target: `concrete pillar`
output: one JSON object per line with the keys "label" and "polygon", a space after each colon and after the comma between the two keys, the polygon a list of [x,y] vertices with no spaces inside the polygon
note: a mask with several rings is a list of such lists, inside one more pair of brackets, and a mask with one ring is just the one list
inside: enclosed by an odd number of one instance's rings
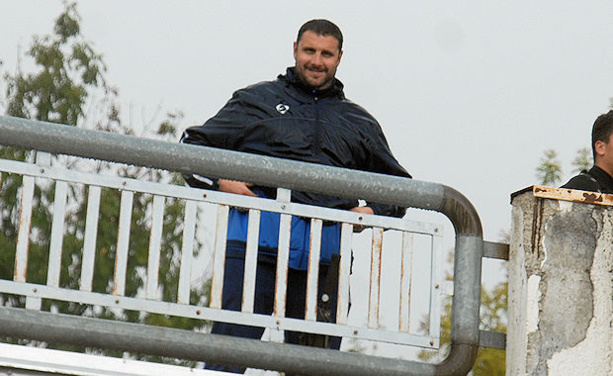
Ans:
{"label": "concrete pillar", "polygon": [[514,195],[512,201],[512,227],[509,261],[509,318],[507,336],[507,375],[550,375],[554,376],[581,375],[613,375],[613,205],[612,195],[588,194],[584,192],[535,186]]}

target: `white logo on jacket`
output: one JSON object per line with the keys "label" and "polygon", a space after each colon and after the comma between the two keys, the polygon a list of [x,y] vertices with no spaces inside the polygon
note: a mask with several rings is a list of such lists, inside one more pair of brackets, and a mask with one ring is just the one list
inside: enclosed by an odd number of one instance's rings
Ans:
{"label": "white logo on jacket", "polygon": [[276,106],[276,110],[282,115],[284,115],[288,110],[289,112],[290,107],[288,105],[281,103],[280,103]]}

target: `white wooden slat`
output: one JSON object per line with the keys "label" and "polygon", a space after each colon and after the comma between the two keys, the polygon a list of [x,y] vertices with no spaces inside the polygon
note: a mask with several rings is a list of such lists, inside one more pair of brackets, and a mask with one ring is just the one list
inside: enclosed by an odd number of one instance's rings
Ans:
{"label": "white wooden slat", "polygon": [[55,187],[55,194],[53,210],[53,217],[51,231],[49,258],[47,278],[47,285],[55,287],[59,286],[61,270],[62,250],[64,234],[64,226],[65,220],[67,191],[68,185],[65,181],[57,181]]}
{"label": "white wooden slat", "polygon": [[16,252],[16,256],[14,274],[14,281],[19,282],[25,282],[26,278],[28,262],[29,240],[31,226],[34,188],[34,178],[25,175],[22,182],[21,207]]}
{"label": "white wooden slat", "polygon": [[403,233],[402,240],[401,263],[401,270],[400,283],[399,330],[405,332],[409,332],[410,328],[410,316],[412,279],[413,269],[414,234],[410,233]]}
{"label": "white wooden slat", "polygon": [[97,235],[97,231],[99,219],[100,200],[101,196],[101,188],[98,186],[88,186],[88,197],[86,218],[84,240],[82,264],[81,269],[80,290],[85,291],[92,291],[95,258]]}
{"label": "white wooden slat", "polygon": [[217,223],[215,239],[215,245],[213,259],[213,274],[211,284],[211,295],[210,308],[222,309],[222,296],[224,276],[225,258],[226,243],[228,223],[229,206],[221,205],[218,208]]}
{"label": "white wooden slat", "polygon": [[193,201],[186,201],[184,217],[184,224],[182,241],[181,262],[179,277],[177,302],[181,304],[189,304],[190,300],[191,274],[194,246],[197,212],[197,202]]}
{"label": "white wooden slat", "polygon": [[241,308],[242,312],[253,313],[254,311],[255,292],[259,237],[259,232],[261,212],[258,210],[251,209],[249,212],[247,239],[247,243],[245,257],[244,276],[243,287],[242,304]]}
{"label": "white wooden slat", "polygon": [[307,279],[306,301],[305,308],[305,319],[311,321],[316,321],[317,317],[318,295],[318,281],[320,260],[321,248],[322,226],[323,222],[318,219],[311,219],[311,225],[309,259]]}
{"label": "white wooden slat", "polygon": [[433,345],[437,347],[439,346],[441,322],[441,306],[442,274],[442,268],[443,238],[440,236],[432,236],[431,259],[432,270],[431,274],[430,303],[430,319],[429,334],[435,339]]}
{"label": "white wooden slat", "polygon": [[126,280],[131,224],[133,202],[134,192],[130,191],[122,191],[119,219],[117,249],[115,262],[114,283],[113,294],[121,296],[125,295]]}
{"label": "white wooden slat", "polygon": [[146,296],[148,299],[152,299],[156,298],[158,293],[159,275],[161,244],[163,229],[163,222],[165,199],[163,196],[157,195],[153,197],[152,214],[152,220],[149,246],[147,270],[147,279]]}
{"label": "white wooden slat", "polygon": [[339,285],[337,309],[337,323],[343,325],[348,325],[349,302],[350,298],[349,294],[352,253],[353,225],[344,222],[341,226],[341,241],[340,250],[341,258],[339,268]]}
{"label": "white wooden slat", "polygon": [[274,311],[274,316],[279,317],[285,317],[287,287],[289,255],[290,242],[291,224],[292,216],[283,213],[280,218],[279,238],[276,277],[276,281]]}
{"label": "white wooden slat", "polygon": [[370,273],[370,288],[369,299],[368,328],[378,328],[379,326],[380,297],[381,279],[382,252],[383,234],[383,229],[374,227],[372,230],[371,266]]}

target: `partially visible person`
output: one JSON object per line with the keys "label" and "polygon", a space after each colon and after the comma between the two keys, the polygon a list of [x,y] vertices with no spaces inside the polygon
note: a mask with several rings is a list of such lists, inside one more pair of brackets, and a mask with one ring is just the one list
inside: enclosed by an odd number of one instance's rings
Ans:
{"label": "partially visible person", "polygon": [[592,130],[592,149],[594,161],[593,167],[588,171],[584,171],[569,180],[562,188],[598,192],[608,194],[613,194],[613,142],[612,138],[613,132],[613,109],[607,113],[599,116],[594,123]]}

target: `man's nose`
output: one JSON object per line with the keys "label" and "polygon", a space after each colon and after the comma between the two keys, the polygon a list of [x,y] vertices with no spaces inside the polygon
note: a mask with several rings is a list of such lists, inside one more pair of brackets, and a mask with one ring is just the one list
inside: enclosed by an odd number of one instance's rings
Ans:
{"label": "man's nose", "polygon": [[321,66],[322,64],[323,59],[322,58],[321,53],[317,52],[318,53],[313,54],[312,59],[312,64],[315,65]]}

